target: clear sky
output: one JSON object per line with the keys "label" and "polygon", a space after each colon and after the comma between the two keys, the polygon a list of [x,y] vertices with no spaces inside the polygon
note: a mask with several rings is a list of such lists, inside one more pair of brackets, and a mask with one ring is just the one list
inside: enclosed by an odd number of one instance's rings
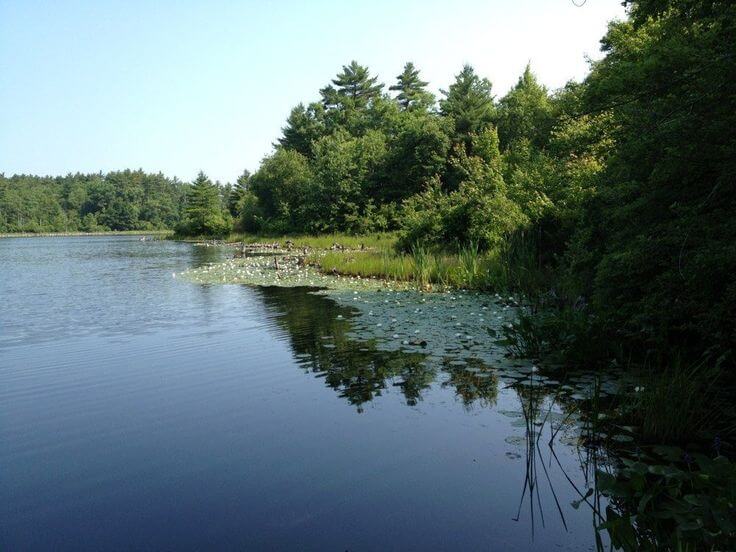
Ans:
{"label": "clear sky", "polygon": [[581,79],[587,72],[586,56],[599,58],[599,41],[609,20],[625,16],[619,0],[588,0],[579,8],[570,0],[279,0],[149,0],[106,0],[70,1],[0,0],[0,172],[46,174],[139,168],[191,180],[200,168],[215,180],[232,181],[246,168],[253,171],[276,139],[292,106],[314,100],[342,65],[354,59],[367,66],[385,82],[391,83],[406,61],[413,61],[434,90],[446,87],[465,62],[492,81],[496,95],[501,95],[515,83],[528,60],[544,85],[555,89],[570,79]]}

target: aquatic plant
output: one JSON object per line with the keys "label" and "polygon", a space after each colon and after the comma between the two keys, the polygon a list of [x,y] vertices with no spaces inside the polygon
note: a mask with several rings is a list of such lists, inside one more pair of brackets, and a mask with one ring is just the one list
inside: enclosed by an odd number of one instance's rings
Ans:
{"label": "aquatic plant", "polygon": [[633,459],[624,459],[617,473],[597,472],[597,487],[611,502],[606,510],[606,519],[599,528],[608,532],[615,547],[625,550],[693,550],[706,548],[716,550],[734,549],[736,545],[736,465],[721,455],[710,457],[701,453],[690,454],[678,447],[652,447],[650,452]]}
{"label": "aquatic plant", "polygon": [[465,246],[460,249],[458,255],[459,263],[459,267],[461,271],[461,278],[463,282],[466,282],[467,286],[474,289],[482,286],[487,282],[481,282],[481,263],[480,250],[477,242],[471,241]]}
{"label": "aquatic plant", "polygon": [[674,444],[710,438],[705,432],[733,435],[736,431],[736,420],[727,396],[730,386],[721,382],[724,378],[719,366],[700,362],[689,366],[681,361],[674,361],[663,371],[646,369],[638,376],[636,385],[620,400],[619,415],[623,423],[638,426],[640,438],[647,442]]}
{"label": "aquatic plant", "polygon": [[584,305],[563,307],[559,309],[539,308],[533,305],[528,305],[520,309],[517,319],[514,323],[503,328],[503,338],[499,343],[504,344],[513,355],[523,358],[527,357],[542,358],[549,362],[562,363],[571,366],[608,367],[617,354],[596,329],[597,322],[587,311]]}
{"label": "aquatic plant", "polygon": [[422,246],[418,244],[414,244],[411,249],[412,263],[413,265],[412,278],[419,289],[424,289],[428,287],[430,282],[430,261],[426,249]]}

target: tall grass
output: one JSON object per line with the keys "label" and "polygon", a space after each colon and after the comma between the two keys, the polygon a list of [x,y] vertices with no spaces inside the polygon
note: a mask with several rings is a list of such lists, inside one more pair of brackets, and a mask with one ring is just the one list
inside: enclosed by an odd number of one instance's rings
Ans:
{"label": "tall grass", "polygon": [[542,267],[539,261],[537,243],[526,232],[518,232],[508,237],[503,243],[490,253],[486,265],[488,272],[486,279],[493,288],[518,291],[528,296],[535,296],[549,289],[552,275]]}
{"label": "tall grass", "polygon": [[313,251],[309,262],[320,267],[322,272],[415,283],[419,289],[442,288],[460,288],[497,291],[517,291],[525,293],[540,287],[544,279],[536,265],[534,244],[523,236],[511,236],[502,246],[490,251],[482,251],[476,242],[458,248],[455,252],[432,250],[421,244],[415,244],[408,253],[397,251],[397,233],[376,233],[365,235],[331,234],[315,235],[282,235],[278,236],[243,234],[233,234],[225,241],[249,243],[277,242],[284,246],[288,241],[296,249],[308,248]]}
{"label": "tall grass", "polygon": [[383,248],[378,251],[373,250],[359,251],[331,251],[311,256],[310,262],[320,267],[323,272],[407,282],[413,282],[418,289],[451,288],[503,291],[513,289],[507,286],[508,279],[496,278],[500,271],[495,265],[501,261],[496,252],[483,252],[474,244],[470,244],[456,253],[432,252],[422,245],[414,245],[409,253],[399,253],[391,249]]}
{"label": "tall grass", "polygon": [[736,429],[732,415],[728,415],[728,406],[720,389],[722,368],[716,365],[707,365],[702,362],[688,366],[676,359],[672,364],[663,371],[654,371],[644,374],[640,379],[640,384],[627,398],[622,408],[627,423],[640,427],[640,435],[649,442],[662,443],[685,443],[696,438],[704,430],[721,431],[722,435],[733,435]]}
{"label": "tall grass", "polygon": [[430,260],[426,250],[422,246],[415,244],[412,248],[411,254],[412,268],[412,280],[421,288],[425,288],[431,283]]}
{"label": "tall grass", "polygon": [[323,254],[315,254],[310,257],[310,263],[319,266],[324,273],[336,273],[344,275],[360,276],[366,278],[382,278],[399,281],[408,281],[413,271],[412,261],[410,257],[394,255],[386,251],[352,251],[348,252],[342,251],[329,251]]}
{"label": "tall grass", "polygon": [[466,246],[461,248],[458,255],[460,275],[461,280],[466,283],[466,287],[487,287],[489,283],[488,276],[491,272],[482,269],[482,261],[477,243],[472,242]]}
{"label": "tall grass", "polygon": [[234,233],[229,236],[226,241],[231,242],[243,242],[247,244],[258,243],[269,243],[278,242],[283,245],[289,240],[294,247],[327,250],[336,245],[342,248],[353,250],[367,249],[372,250],[393,250],[398,236],[394,233],[378,233],[362,235],[352,235],[339,233],[315,235],[262,235]]}

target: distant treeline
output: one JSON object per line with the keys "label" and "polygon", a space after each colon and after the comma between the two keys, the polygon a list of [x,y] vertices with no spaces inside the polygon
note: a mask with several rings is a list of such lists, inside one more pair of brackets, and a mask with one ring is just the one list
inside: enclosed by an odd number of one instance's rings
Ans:
{"label": "distant treeline", "polygon": [[60,177],[45,177],[26,175],[15,175],[10,177],[0,174],[0,232],[95,232],[109,230],[141,230],[172,229],[179,223],[182,217],[187,186],[178,180],[168,178],[160,174],[148,174],[140,170],[134,171],[127,170],[100,174],[71,174]]}

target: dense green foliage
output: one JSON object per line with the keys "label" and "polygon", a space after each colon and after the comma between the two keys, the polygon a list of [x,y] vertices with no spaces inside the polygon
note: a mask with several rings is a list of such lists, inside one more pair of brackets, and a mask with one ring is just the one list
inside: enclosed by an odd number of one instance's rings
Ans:
{"label": "dense green foliage", "polygon": [[[57,178],[0,177],[0,231],[86,230],[176,227],[181,234],[225,234],[231,217],[239,230],[255,233],[313,233],[398,231],[403,252],[420,250],[442,255],[470,248],[509,262],[507,282],[567,315],[535,322],[535,329],[571,351],[585,351],[584,343],[602,344],[596,359],[605,359],[626,350],[657,364],[675,356],[729,359],[736,343],[736,188],[736,8],[732,3],[701,0],[629,0],[627,20],[612,23],[602,42],[604,58],[592,64],[589,77],[552,92],[541,85],[527,65],[514,88],[497,99],[490,82],[466,64],[436,99],[412,62],[386,88],[368,68],[352,60],[320,92],[316,101],[293,108],[274,149],[252,176],[246,172],[234,186],[212,184],[201,174],[192,187],[139,171]],[[523,255],[513,255],[521,242]]]}
{"label": "dense green foliage", "polygon": [[232,221],[226,207],[229,198],[222,199],[221,189],[209,180],[204,173],[200,172],[195,180],[187,190],[185,214],[183,219],[176,229],[178,235],[189,236],[223,236],[228,235],[232,227]]}
{"label": "dense green foliage", "polygon": [[176,230],[179,235],[204,236],[224,236],[232,230],[232,213],[239,213],[248,195],[247,186],[250,174],[246,172],[238,180],[236,186],[213,184],[201,173],[191,185],[157,174],[148,174],[142,171],[125,170],[101,174],[72,174],[62,177],[43,177],[27,175],[0,176],[0,232],[9,233],[23,232],[36,233],[125,231],[130,230]]}
{"label": "dense green foliage", "polygon": [[9,177],[0,174],[0,232],[57,232],[121,230],[149,230],[173,228],[181,219],[185,186],[175,179],[169,179],[160,174],[147,174],[140,170],[134,171],[127,170],[105,174],[71,174],[64,177],[42,177],[26,175],[16,175]]}
{"label": "dense green foliage", "polygon": [[632,20],[612,25],[603,42],[607,56],[595,66],[587,81],[586,110],[611,113],[609,131],[615,142],[600,181],[598,192],[588,205],[576,241],[577,250],[587,250],[587,254],[576,254],[571,265],[583,284],[582,292],[591,297],[596,311],[629,339],[660,352],[673,345],[698,350],[709,348],[716,355],[732,350],[736,341],[736,186],[736,5],[730,2],[688,1],[668,2],[642,1],[632,4]]}
{"label": "dense green foliage", "polygon": [[600,470],[596,478],[600,492],[610,500],[605,512],[605,521],[599,526],[608,532],[615,547],[626,551],[653,550],[732,550],[736,544],[736,527],[733,510],[736,499],[736,465],[720,454],[717,446],[711,455],[700,453],[690,454],[676,447],[655,446],[650,453],[635,459],[625,459],[618,476]]}
{"label": "dense green foliage", "polygon": [[508,237],[538,225],[549,229],[558,252],[562,250],[561,237],[567,237],[580,215],[580,205],[593,187],[593,178],[603,169],[608,141],[596,124],[605,117],[589,116],[575,121],[563,116],[581,105],[581,86],[572,84],[553,97],[527,67],[517,85],[497,103],[493,96],[491,83],[466,64],[436,104],[414,64],[409,62],[390,89],[396,97],[387,96],[367,68],[351,61],[321,93],[321,101],[293,109],[276,148],[250,180],[240,213],[241,230],[272,233],[295,232],[355,232],[402,230],[401,246],[408,251],[415,244],[437,248],[460,248],[472,241],[483,250],[501,246]]}
{"label": "dense green foliage", "polygon": [[[249,199],[241,213],[241,226],[252,231],[353,232],[399,229],[405,252],[418,245],[436,249],[458,249],[471,243],[483,250],[503,249],[510,240],[535,244],[537,269],[554,275],[547,283],[549,304],[573,313],[590,329],[582,339],[589,341],[593,332],[614,347],[622,343],[641,356],[666,361],[672,354],[729,356],[736,341],[736,187],[736,63],[735,8],[731,3],[689,0],[628,2],[629,19],[612,23],[602,42],[605,58],[593,64],[589,78],[550,94],[527,66],[515,87],[496,102],[490,82],[465,65],[435,104],[417,68],[409,62],[387,95],[369,70],[352,61],[321,93],[321,101],[294,108],[277,148],[252,179]],[[613,347],[597,356],[610,359]]]}

